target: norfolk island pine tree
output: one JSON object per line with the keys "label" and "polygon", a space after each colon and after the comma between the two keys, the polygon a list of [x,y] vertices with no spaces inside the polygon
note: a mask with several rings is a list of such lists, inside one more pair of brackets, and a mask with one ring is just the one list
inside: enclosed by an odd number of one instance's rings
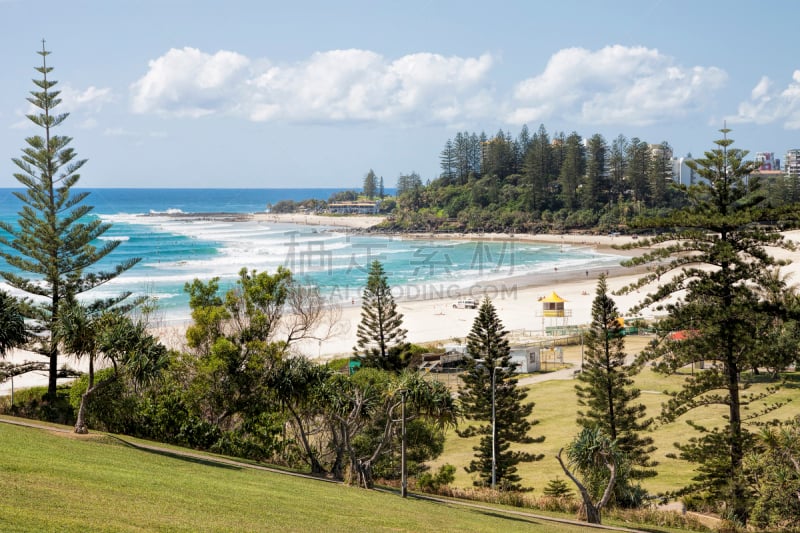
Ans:
{"label": "norfolk island pine tree", "polygon": [[[640,397],[640,391],[633,386],[633,377],[640,371],[640,364],[635,363],[627,364],[624,344],[623,327],[616,304],[609,295],[605,276],[601,274],[592,305],[592,323],[585,335],[585,363],[575,386],[579,407],[577,423],[584,428],[599,428],[612,440],[616,442],[619,449],[627,458],[631,466],[627,478],[640,479],[656,475],[655,464],[649,456],[655,449],[652,438],[641,434],[651,428],[653,418],[647,418],[644,404],[634,403]],[[615,491],[618,504],[633,504],[636,500],[626,479],[620,479]]]}
{"label": "norfolk island pine tree", "polygon": [[[479,477],[473,482],[477,486],[490,486],[492,470],[492,446],[495,445],[496,481],[500,487],[510,490],[525,490],[520,484],[521,479],[516,472],[518,463],[541,460],[543,455],[509,449],[512,444],[541,443],[545,437],[530,437],[529,432],[538,421],[528,419],[534,407],[532,402],[524,403],[528,392],[518,387],[512,366],[509,342],[495,308],[488,298],[484,298],[467,339],[466,370],[462,377],[463,384],[459,392],[462,410],[466,419],[479,423],[457,431],[458,436],[465,437],[481,436],[479,444],[473,448],[476,452],[474,460],[465,468],[468,473],[476,473]],[[495,439],[492,434],[492,385],[493,377],[495,386]]]}
{"label": "norfolk island pine tree", "polygon": [[[138,257],[118,264],[110,271],[88,271],[122,243],[115,240],[105,241],[98,247],[93,244],[111,227],[99,219],[84,220],[93,208],[83,203],[89,192],[72,193],[71,189],[79,180],[78,171],[87,161],[77,159],[74,149],[69,147],[72,137],[55,135],[52,131],[66,120],[68,113],[52,114],[60,103],[59,92],[53,89],[57,82],[47,78],[53,67],[47,67],[48,52],[42,41],[42,51],[37,52],[42,58],[42,66],[34,68],[43,78],[34,82],[38,90],[32,91],[28,100],[38,111],[28,116],[29,120],[42,129],[44,134],[28,137],[21,157],[12,159],[19,171],[13,175],[25,191],[12,193],[23,203],[16,225],[0,221],[0,228],[6,235],[0,235],[0,257],[18,272],[3,270],[0,275],[10,285],[32,297],[23,301],[22,310],[30,322],[36,345],[34,349],[49,358],[48,398],[55,399],[58,371],[58,340],[55,334],[61,304],[107,282],[138,263]],[[123,301],[131,293],[123,293],[116,297],[94,302],[96,308],[109,308]]]}
{"label": "norfolk island pine tree", "polygon": [[357,343],[354,349],[354,355],[362,360],[364,365],[399,372],[407,363],[408,345],[405,341],[407,331],[402,328],[403,315],[397,311],[397,306],[388,283],[387,276],[380,261],[376,260],[371,263],[367,283],[362,294],[361,320],[357,330]]}
{"label": "norfolk island pine tree", "polygon": [[[764,293],[786,290],[785,282],[774,272],[784,263],[768,254],[767,247],[794,249],[793,245],[780,234],[774,224],[777,213],[766,207],[757,176],[750,174],[757,168],[753,161],[745,161],[746,151],[730,148],[733,141],[727,138],[728,129],[722,129],[723,138],[714,142],[718,146],[690,164],[704,181],[689,187],[690,206],[661,219],[638,220],[636,224],[639,229],[658,229],[658,236],[640,240],[626,248],[649,247],[647,253],[626,262],[628,266],[651,265],[651,272],[621,292],[628,292],[658,281],[657,289],[646,296],[634,311],[649,306],[668,313],[658,326],[660,331],[688,330],[690,334],[676,342],[665,335],[642,354],[645,359],[656,361],[655,370],[672,375],[687,366],[709,360],[717,362],[686,379],[682,389],[674,394],[662,408],[661,419],[669,423],[696,409],[716,405],[723,406],[727,412],[721,419],[721,427],[709,428],[687,421],[700,435],[677,445],[681,457],[699,465],[693,484],[681,491],[702,494],[718,505],[723,505],[729,518],[745,523],[749,515],[748,491],[741,467],[754,436],[746,429],[746,421],[763,415],[764,411],[747,413],[750,404],[764,399],[766,393],[748,394],[745,371],[762,366],[766,353],[758,339],[763,317],[787,315],[793,312],[763,298]],[[686,290],[684,296],[672,302],[669,297]],[[668,272],[673,276],[662,280]]]}

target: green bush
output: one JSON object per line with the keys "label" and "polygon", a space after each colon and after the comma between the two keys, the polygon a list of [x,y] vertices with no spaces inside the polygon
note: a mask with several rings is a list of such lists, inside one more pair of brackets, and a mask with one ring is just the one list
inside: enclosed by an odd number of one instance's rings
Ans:
{"label": "green bush", "polygon": [[565,480],[564,480],[559,477],[557,477],[549,481],[547,485],[543,490],[544,495],[557,498],[564,497],[570,497],[574,494],[572,490]]}
{"label": "green bush", "polygon": [[69,401],[69,385],[60,385],[57,389],[57,397],[53,402],[45,399],[47,392],[47,387],[34,387],[15,391],[14,398],[14,404],[10,409],[10,414],[20,417],[69,425],[74,424],[76,414]]}
{"label": "green bush", "polygon": [[[131,404],[134,400],[127,397],[125,384],[117,380],[95,391],[89,400],[86,411],[87,427],[98,430],[119,433],[129,433],[133,424],[130,416],[135,412],[135,408]],[[82,398],[88,387],[88,375],[84,374],[74,381],[69,391],[69,402],[76,415]],[[95,385],[113,377],[114,373],[113,368],[106,368],[95,372]]]}
{"label": "green bush", "polygon": [[420,475],[417,480],[417,484],[421,491],[435,493],[439,491],[441,487],[451,484],[455,479],[455,467],[449,464],[445,464],[440,467],[438,471],[434,474],[427,472]]}

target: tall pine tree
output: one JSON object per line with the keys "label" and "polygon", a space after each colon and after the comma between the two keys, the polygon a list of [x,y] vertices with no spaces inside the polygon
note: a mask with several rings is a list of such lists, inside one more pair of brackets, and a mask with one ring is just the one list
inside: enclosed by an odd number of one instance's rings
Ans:
{"label": "tall pine tree", "polygon": [[[59,91],[53,90],[57,82],[47,77],[53,68],[47,66],[48,53],[43,42],[42,50],[38,53],[42,58],[42,66],[34,68],[43,77],[33,82],[39,90],[32,91],[28,101],[38,110],[27,117],[42,130],[43,135],[28,136],[22,157],[11,159],[20,171],[13,175],[25,190],[13,193],[23,204],[16,225],[0,221],[0,229],[7,235],[0,235],[0,244],[5,246],[0,255],[13,270],[1,271],[0,275],[12,286],[36,298],[33,302],[29,301],[24,310],[33,328],[38,345],[33,348],[49,358],[48,397],[55,398],[59,350],[55,332],[62,303],[107,282],[136,264],[140,259],[132,259],[119,264],[110,271],[89,271],[123,241],[106,240],[96,247],[98,240],[111,226],[98,218],[87,219],[93,207],[83,203],[89,192],[71,193],[79,178],[78,171],[87,160],[77,160],[75,150],[69,146],[72,137],[54,135],[53,130],[64,122],[68,114],[55,114],[54,110],[60,104]],[[108,308],[120,302],[130,294],[126,293],[117,297],[95,302],[94,308]]]}
{"label": "tall pine tree", "polygon": [[641,368],[636,364],[626,364],[624,346],[623,327],[616,304],[609,296],[605,275],[601,275],[592,306],[592,323],[585,336],[585,363],[578,377],[579,383],[575,386],[579,406],[584,408],[578,411],[578,425],[587,428],[599,428],[612,439],[616,440],[619,448],[627,457],[632,466],[630,478],[652,477],[656,474],[650,455],[655,449],[652,438],[640,435],[652,425],[654,419],[646,417],[645,405],[636,402],[641,392],[633,386],[633,378]]}
{"label": "tall pine tree", "polygon": [[[528,420],[534,406],[533,402],[524,403],[528,392],[518,387],[511,361],[510,349],[507,334],[490,299],[484,298],[467,339],[467,368],[462,378],[463,384],[459,393],[463,413],[467,419],[479,423],[457,431],[460,436],[465,438],[480,436],[479,444],[473,448],[476,452],[475,458],[466,468],[467,473],[477,473],[476,486],[490,486],[492,470],[493,443],[496,468],[496,482],[498,487],[507,490],[524,490],[520,484],[521,478],[516,472],[518,463],[540,460],[544,456],[518,450],[511,450],[511,444],[526,444],[543,442],[544,437],[532,438],[528,433],[538,421]],[[493,439],[492,426],[492,387],[494,381],[495,433]]]}
{"label": "tall pine tree", "polygon": [[[702,426],[688,422],[700,435],[678,445],[682,458],[699,464],[693,484],[685,490],[701,494],[736,520],[746,522],[749,512],[748,488],[743,475],[743,460],[753,439],[745,427],[746,420],[763,415],[763,410],[747,411],[751,403],[763,401],[764,394],[745,392],[750,378],[747,370],[763,366],[767,347],[758,342],[765,317],[790,314],[782,305],[767,300],[763,295],[787,290],[785,284],[774,272],[782,263],[768,253],[768,248],[793,248],[773,226],[771,213],[764,208],[753,161],[744,161],[748,152],[732,148],[727,129],[722,129],[723,138],[714,142],[718,146],[690,165],[705,182],[689,187],[690,206],[663,219],[650,218],[639,222],[642,227],[660,229],[658,237],[638,241],[634,246],[651,248],[643,255],[627,262],[628,266],[650,264],[651,272],[625,290],[639,289],[648,283],[660,281],[658,288],[641,302],[640,307],[652,305],[669,313],[659,326],[660,331],[686,331],[679,341],[666,336],[645,355],[657,362],[656,369],[667,374],[674,374],[708,360],[717,361],[687,377],[681,390],[673,394],[662,410],[662,420],[674,421],[693,410],[719,405],[724,411],[717,424],[709,423]],[[673,276],[666,280],[664,274],[671,271]]]}
{"label": "tall pine tree", "polygon": [[377,190],[377,179],[376,175],[371,168],[364,178],[363,189],[363,193],[368,199],[372,200],[376,196]]}
{"label": "tall pine tree", "polygon": [[385,370],[398,371],[406,365],[409,345],[405,342],[406,330],[402,328],[403,315],[398,311],[382,264],[376,259],[371,265],[366,285],[362,295],[361,321],[357,330],[357,343],[354,349],[354,354],[362,359],[365,366],[381,368]]}

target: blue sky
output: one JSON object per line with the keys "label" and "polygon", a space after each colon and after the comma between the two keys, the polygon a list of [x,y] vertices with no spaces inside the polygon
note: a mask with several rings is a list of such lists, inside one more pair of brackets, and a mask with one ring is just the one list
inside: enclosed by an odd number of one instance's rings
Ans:
{"label": "blue sky", "polygon": [[738,148],[772,152],[781,159],[788,148],[800,148],[800,62],[797,33],[800,3],[793,0],[752,2],[699,0],[575,1],[350,1],[306,2],[169,0],[61,1],[0,0],[0,46],[3,72],[0,97],[0,187],[14,186],[12,157],[18,157],[26,136],[35,133],[24,117],[43,38],[64,100],[59,110],[72,112],[58,133],[71,136],[78,155],[89,160],[81,173],[81,187],[358,187],[370,167],[392,187],[399,175],[416,170],[425,180],[437,177],[441,148],[459,131],[495,133],[501,129],[516,135],[524,123],[533,131],[542,123],[550,133],[603,134],[609,142],[620,134],[654,143],[668,140],[677,156],[709,150],[726,120]]}

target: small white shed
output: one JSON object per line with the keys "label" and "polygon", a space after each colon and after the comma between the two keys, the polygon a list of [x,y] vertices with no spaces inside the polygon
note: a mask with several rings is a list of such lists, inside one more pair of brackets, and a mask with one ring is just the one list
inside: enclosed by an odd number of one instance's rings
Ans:
{"label": "small white shed", "polygon": [[535,347],[526,346],[524,347],[512,347],[511,352],[511,364],[515,366],[515,373],[528,373],[540,371],[541,367],[540,349]]}

